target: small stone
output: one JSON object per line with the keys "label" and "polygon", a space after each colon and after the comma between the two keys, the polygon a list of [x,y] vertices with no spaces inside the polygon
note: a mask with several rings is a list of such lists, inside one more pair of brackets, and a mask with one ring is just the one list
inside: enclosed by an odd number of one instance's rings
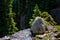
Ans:
{"label": "small stone", "polygon": [[49,32],[52,32],[54,27],[51,25],[50,25],[47,27]]}
{"label": "small stone", "polygon": [[48,35],[49,34],[44,34],[42,35],[36,35],[36,37],[41,38],[47,37]]}
{"label": "small stone", "polygon": [[60,33],[58,33],[54,36],[57,38],[60,38]]}
{"label": "small stone", "polygon": [[58,32],[56,28],[54,28],[53,31],[55,33],[57,33]]}
{"label": "small stone", "polygon": [[57,40],[57,38],[53,37],[52,36],[52,40]]}
{"label": "small stone", "polygon": [[0,40],[6,40],[1,38],[0,38]]}
{"label": "small stone", "polygon": [[60,38],[57,39],[60,40]]}
{"label": "small stone", "polygon": [[10,40],[10,36],[5,36],[1,39],[7,40]]}

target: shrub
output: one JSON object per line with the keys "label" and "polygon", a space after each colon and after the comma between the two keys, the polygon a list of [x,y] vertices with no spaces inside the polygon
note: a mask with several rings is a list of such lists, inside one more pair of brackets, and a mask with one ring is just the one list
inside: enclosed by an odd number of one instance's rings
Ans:
{"label": "shrub", "polygon": [[29,23],[31,27],[32,22],[34,21],[35,17],[39,16],[43,18],[46,23],[46,26],[51,25],[55,25],[56,23],[50,14],[47,13],[49,12],[44,12],[40,11],[37,4],[36,5],[33,11],[34,11],[34,14],[32,15],[32,19],[30,19]]}

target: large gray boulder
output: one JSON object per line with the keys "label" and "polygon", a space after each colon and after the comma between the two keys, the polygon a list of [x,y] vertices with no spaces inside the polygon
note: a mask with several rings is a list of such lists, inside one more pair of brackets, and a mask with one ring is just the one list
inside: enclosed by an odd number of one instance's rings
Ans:
{"label": "large gray boulder", "polygon": [[31,26],[31,29],[33,33],[44,33],[45,31],[46,25],[44,21],[41,17],[36,17]]}
{"label": "large gray boulder", "polygon": [[8,40],[32,40],[31,34],[32,35],[30,31],[32,29],[23,29],[25,30],[20,30],[20,31],[14,34],[7,36],[5,36],[1,39]]}
{"label": "large gray boulder", "polygon": [[30,29],[25,29],[23,30],[22,30],[12,35],[11,36],[11,40],[32,40],[31,34],[32,35],[30,31]]}

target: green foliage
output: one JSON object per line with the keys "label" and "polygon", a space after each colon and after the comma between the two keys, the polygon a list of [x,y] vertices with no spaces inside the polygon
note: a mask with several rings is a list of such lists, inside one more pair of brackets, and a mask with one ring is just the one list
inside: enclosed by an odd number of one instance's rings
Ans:
{"label": "green foliage", "polygon": [[18,29],[16,26],[16,23],[15,23],[13,18],[15,17],[15,13],[13,13],[12,8],[12,4],[14,0],[5,0],[7,1],[2,0],[5,1],[0,4],[4,4],[2,6],[2,11],[0,17],[1,17],[0,24],[1,22],[0,27],[0,36],[3,35],[1,36],[8,35],[9,35],[14,33],[19,30]]}
{"label": "green foliage", "polygon": [[[12,34],[12,33],[15,33],[18,30],[16,26],[16,23],[18,27],[20,27],[20,25],[23,25],[24,27],[27,26],[28,28],[29,24],[31,25],[34,20],[36,16],[39,16],[42,17],[46,22],[47,23],[47,27],[49,24],[55,25],[54,19],[52,17],[50,14],[48,14],[48,12],[42,12],[42,11],[47,11],[48,10],[54,9],[54,8],[59,7],[60,4],[60,0],[0,0],[0,4],[1,6],[0,6],[0,37],[2,35]],[[25,21],[23,24],[20,23],[20,20],[25,15],[25,19],[23,21]],[[30,19],[32,15],[32,19]],[[29,22],[29,18],[31,21]],[[39,5],[39,8],[38,8],[38,5]],[[33,11],[34,11],[34,14],[33,14]],[[40,10],[42,10],[41,12]],[[28,24],[28,22],[30,23]],[[36,7],[35,4],[36,4]],[[34,6],[35,6],[35,9]],[[40,7],[40,10],[39,10]],[[36,3],[38,3],[36,4]],[[37,4],[39,4],[37,5]],[[14,8],[12,9],[12,8]],[[34,10],[33,9],[34,8]],[[14,10],[12,11],[12,10]],[[23,16],[21,17],[21,16]],[[26,25],[24,26],[24,25]],[[14,1],[14,2],[13,2]],[[13,6],[12,6],[13,5]],[[33,11],[32,10],[33,10]],[[33,14],[33,15],[32,14]],[[24,25],[23,24],[24,24]]]}
{"label": "green foliage", "polygon": [[56,24],[54,20],[50,14],[47,13],[49,12],[42,12],[42,14],[40,16],[46,21],[48,21],[46,22],[52,25],[55,25]]}
{"label": "green foliage", "polygon": [[7,6],[9,6],[9,18],[7,19],[11,20],[9,22],[9,30],[8,34],[12,34],[16,32],[17,30],[18,32],[18,28],[14,26],[16,26],[16,22],[15,24],[13,17],[14,19],[14,16],[12,12],[12,6],[13,0],[10,0],[9,3],[11,3]]}
{"label": "green foliage", "polygon": [[37,3],[36,5],[33,11],[34,11],[34,14],[32,15],[33,19],[30,19],[29,25],[30,24],[31,25],[35,18],[35,17],[39,16],[43,18],[43,19],[46,23],[47,27],[49,25],[55,25],[56,24],[54,20],[50,14],[47,13],[49,12],[41,12],[39,9]]}
{"label": "green foliage", "polygon": [[55,25],[54,27],[60,32],[60,25]]}

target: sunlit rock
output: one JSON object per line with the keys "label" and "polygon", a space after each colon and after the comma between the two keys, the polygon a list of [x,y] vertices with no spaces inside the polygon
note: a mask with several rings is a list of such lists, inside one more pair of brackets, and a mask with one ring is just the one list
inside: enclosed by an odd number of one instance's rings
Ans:
{"label": "sunlit rock", "polygon": [[45,28],[46,26],[44,20],[40,17],[36,17],[32,24],[31,29],[33,33],[44,33],[45,32]]}
{"label": "sunlit rock", "polygon": [[47,27],[49,32],[55,31],[53,29],[55,28],[51,25],[50,25]]}
{"label": "sunlit rock", "polygon": [[11,36],[11,40],[32,40],[31,35],[30,29],[26,29],[22,30],[16,33]]}

